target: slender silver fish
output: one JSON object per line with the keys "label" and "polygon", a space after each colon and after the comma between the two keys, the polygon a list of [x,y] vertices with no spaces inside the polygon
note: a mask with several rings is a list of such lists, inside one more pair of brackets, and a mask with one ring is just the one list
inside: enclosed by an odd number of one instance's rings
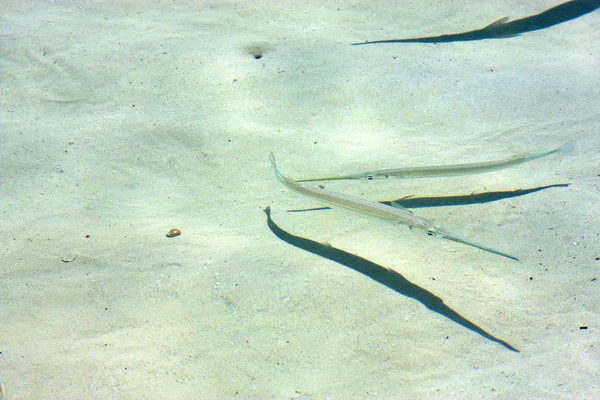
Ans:
{"label": "slender silver fish", "polygon": [[462,164],[415,167],[410,167],[390,169],[385,169],[340,176],[299,179],[296,182],[367,179],[367,180],[397,178],[395,179],[406,179],[455,176],[484,173],[503,169],[514,166],[556,153],[569,151],[573,149],[574,145],[574,141],[570,141],[555,149],[544,153],[518,155],[504,160]]}
{"label": "slender silver fish", "polygon": [[290,178],[285,176],[278,170],[274,155],[271,151],[269,158],[276,177],[284,186],[293,191],[300,194],[317,200],[332,206],[356,212],[366,216],[374,217],[405,225],[423,230],[430,236],[436,237],[449,240],[467,245],[495,254],[518,261],[516,257],[489,247],[466,238],[447,231],[447,230],[432,221],[419,217],[407,209],[396,205],[394,207],[379,203],[357,198],[344,194],[321,189],[313,189],[302,185]]}

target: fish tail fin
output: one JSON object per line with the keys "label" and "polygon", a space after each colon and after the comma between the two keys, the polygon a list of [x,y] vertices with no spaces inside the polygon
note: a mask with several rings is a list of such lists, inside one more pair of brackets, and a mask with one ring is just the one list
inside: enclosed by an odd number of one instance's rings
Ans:
{"label": "fish tail fin", "polygon": [[274,156],[273,152],[270,152],[269,157],[269,161],[270,159],[271,166],[277,178],[277,179],[281,180],[282,178],[284,179],[283,175],[282,174],[278,169],[276,162],[275,156]]}

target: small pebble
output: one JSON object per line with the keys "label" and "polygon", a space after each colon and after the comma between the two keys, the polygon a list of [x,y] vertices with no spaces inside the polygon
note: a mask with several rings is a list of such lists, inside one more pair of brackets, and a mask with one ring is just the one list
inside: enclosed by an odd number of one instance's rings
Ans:
{"label": "small pebble", "polygon": [[181,231],[179,229],[175,228],[172,229],[166,233],[166,237],[170,238],[172,237],[176,237],[180,235],[181,235]]}

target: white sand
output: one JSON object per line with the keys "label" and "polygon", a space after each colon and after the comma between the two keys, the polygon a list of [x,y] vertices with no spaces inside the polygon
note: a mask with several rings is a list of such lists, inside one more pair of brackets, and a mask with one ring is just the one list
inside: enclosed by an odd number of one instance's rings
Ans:
{"label": "white sand", "polygon": [[[599,237],[600,13],[594,12],[570,22],[508,40],[427,45],[348,45],[366,40],[434,35],[479,28],[506,14],[518,19],[556,5],[558,1],[484,2],[323,2],[317,1],[127,2],[1,1],[0,112],[2,244],[0,274],[0,377],[8,398],[200,398],[204,397],[275,398],[592,398],[600,391],[600,345]],[[453,231],[520,257],[520,262],[337,211],[291,214],[285,210],[317,205],[288,191],[275,180],[266,157],[274,150],[282,171],[294,177],[351,172],[372,168],[494,160],[518,153],[547,151],[569,140],[577,140],[576,151],[491,174],[435,180],[327,183],[330,189],[375,200],[415,196],[443,196],[516,189],[569,182],[573,185],[485,204],[414,210]],[[274,221],[289,233],[331,245],[394,271],[440,298],[459,314],[522,351],[515,353],[344,266],[285,243],[269,230],[264,209],[270,205]],[[184,234],[168,240],[164,234],[176,226]],[[251,55],[260,49],[264,56],[257,60]]]}

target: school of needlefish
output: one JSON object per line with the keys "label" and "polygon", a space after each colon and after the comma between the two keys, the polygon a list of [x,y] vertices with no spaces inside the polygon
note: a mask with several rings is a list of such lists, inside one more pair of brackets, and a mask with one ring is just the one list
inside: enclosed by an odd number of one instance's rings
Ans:
{"label": "school of needlefish", "polygon": [[574,147],[574,142],[570,141],[553,150],[541,153],[518,155],[502,160],[464,164],[412,167],[376,170],[344,175],[301,179],[295,180],[282,174],[277,166],[274,154],[270,153],[269,157],[271,165],[277,179],[287,188],[297,193],[333,207],[355,212],[365,216],[372,217],[405,225],[425,231],[428,236],[444,239],[463,244],[491,253],[517,261],[517,257],[448,231],[440,225],[434,222],[418,216],[409,210],[397,204],[392,206],[355,197],[345,194],[322,189],[313,189],[299,182],[340,180],[406,179],[440,177],[476,174],[497,171],[548,156],[556,153],[571,151]]}

